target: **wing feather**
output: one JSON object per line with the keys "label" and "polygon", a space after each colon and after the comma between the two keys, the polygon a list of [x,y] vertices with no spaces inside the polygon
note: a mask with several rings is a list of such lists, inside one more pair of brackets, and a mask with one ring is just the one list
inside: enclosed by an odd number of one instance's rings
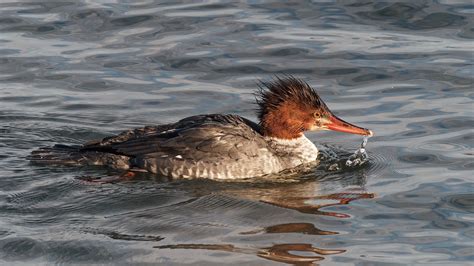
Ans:
{"label": "wing feather", "polygon": [[140,158],[168,158],[173,157],[185,160],[198,161],[217,161],[221,159],[227,159],[231,158],[237,160],[243,157],[254,157],[258,155],[259,148],[266,145],[266,143],[261,136],[258,125],[250,121],[235,115],[202,115],[184,119],[176,123],[167,125],[142,128],[124,132],[116,136],[93,142],[87,144],[82,148],[85,150],[91,150],[100,151]]}

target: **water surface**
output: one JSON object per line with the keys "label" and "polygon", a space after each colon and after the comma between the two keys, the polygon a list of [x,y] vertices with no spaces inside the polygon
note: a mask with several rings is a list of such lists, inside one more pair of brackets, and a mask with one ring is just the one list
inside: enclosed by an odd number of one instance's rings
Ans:
{"label": "water surface", "polygon": [[[5,1],[0,2],[0,263],[58,264],[67,263],[152,263],[210,265],[232,264],[263,265],[290,263],[334,265],[405,264],[468,264],[474,261],[474,233],[473,92],[474,6],[471,1],[417,1],[395,2],[351,1],[315,1],[284,3],[262,1],[178,3],[149,0],[135,1]],[[25,158],[34,148],[60,143],[76,144],[147,124],[167,123],[197,113],[234,113],[256,120],[253,92],[258,79],[267,80],[280,73],[292,74],[305,80],[317,89],[332,110],[343,119],[371,129],[376,133],[366,146],[371,162],[360,167],[331,171],[323,166],[306,175],[253,182],[216,182],[207,180],[173,181],[145,175],[134,181],[111,184],[91,184],[83,179],[111,177],[120,173],[101,168],[44,167],[31,165]],[[361,143],[360,137],[331,132],[307,134],[323,150],[326,162],[351,154]]]}

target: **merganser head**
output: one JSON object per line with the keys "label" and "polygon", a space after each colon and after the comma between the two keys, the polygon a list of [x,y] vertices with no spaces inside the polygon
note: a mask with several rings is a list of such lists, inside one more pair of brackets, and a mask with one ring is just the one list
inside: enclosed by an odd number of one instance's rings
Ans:
{"label": "merganser head", "polygon": [[258,92],[256,94],[259,107],[258,114],[262,129],[262,133],[266,136],[284,139],[291,139],[301,137],[304,131],[327,130],[331,130],[349,133],[369,136],[373,135],[372,131],[354,125],[344,121],[333,114],[316,92],[305,82],[292,76],[287,76],[283,78],[277,77],[274,81],[268,82],[261,82]]}

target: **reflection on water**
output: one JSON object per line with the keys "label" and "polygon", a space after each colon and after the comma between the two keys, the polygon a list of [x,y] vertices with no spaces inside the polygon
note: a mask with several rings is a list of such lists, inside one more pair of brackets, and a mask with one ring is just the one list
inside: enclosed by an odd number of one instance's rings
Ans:
{"label": "reflection on water", "polygon": [[[289,209],[308,214],[329,216],[337,218],[350,218],[350,215],[338,212],[330,212],[319,210],[325,207],[335,206],[349,204],[352,200],[374,198],[374,193],[340,193],[324,195],[317,195],[318,188],[312,187],[318,183],[310,182],[312,183],[302,182],[304,183],[292,184],[284,188],[278,187],[269,188],[261,187],[257,189],[242,189],[218,191],[222,194],[259,201],[276,206]],[[179,244],[155,246],[155,248],[164,249],[197,249],[251,254],[255,254],[260,257],[270,260],[292,264],[305,265],[314,265],[311,263],[325,259],[326,255],[340,254],[346,251],[343,249],[326,249],[318,248],[309,243],[289,243],[287,244],[276,244],[270,247],[262,247],[244,248],[229,244]],[[285,234],[291,233],[296,234],[303,234],[316,236],[335,235],[339,232],[327,231],[316,228],[313,223],[285,223],[283,224],[276,224],[259,229],[250,231],[240,232],[241,235],[246,235]],[[296,251],[310,253],[312,254],[299,255],[291,254]],[[304,196],[300,197],[293,194],[294,192]],[[310,198],[309,194],[315,194]]]}
{"label": "reflection on water", "polygon": [[[350,216],[346,214],[334,212],[330,212],[320,211],[319,209],[323,207],[332,206],[343,204],[347,204],[351,201],[355,199],[368,198],[373,198],[375,194],[371,193],[339,193],[335,194],[320,196],[309,198],[306,197],[302,198],[291,198],[283,199],[279,202],[266,202],[281,207],[294,209],[304,213],[324,215],[331,216],[339,218],[349,218]],[[304,203],[309,200],[314,200],[318,203],[318,200],[323,200],[336,201],[335,203],[331,203],[315,205],[305,205]]]}
{"label": "reflection on water", "polygon": [[[396,2],[355,1],[261,2],[256,1],[183,3],[156,1],[31,1],[3,0],[0,7],[0,264],[107,264],[128,263],[220,265],[225,264],[256,265],[282,263],[379,264],[469,264],[472,260],[474,168],[473,157],[473,10],[472,1]],[[351,158],[360,143],[360,137],[328,132],[308,134],[321,151],[321,165],[304,173],[288,172],[276,177],[239,182],[218,182],[207,180],[171,180],[139,173],[131,179],[121,173],[101,168],[50,168],[30,165],[25,158],[34,148],[60,143],[76,144],[118,133],[124,129],[174,121],[198,113],[236,113],[255,121],[253,92],[258,79],[266,80],[279,73],[293,74],[315,87],[337,115],[376,132],[366,149],[369,161],[357,166]]]}
{"label": "reflection on water", "polygon": [[269,226],[263,229],[254,231],[245,232],[241,232],[241,234],[247,234],[268,233],[297,233],[317,235],[330,235],[337,234],[337,232],[325,231],[321,230],[317,228],[312,224],[308,223],[289,223],[285,224],[281,224]]}
{"label": "reflection on water", "polygon": [[194,249],[211,250],[232,252],[250,254],[255,254],[260,257],[270,260],[284,263],[302,265],[314,265],[313,262],[319,261],[325,258],[322,256],[309,255],[305,256],[293,254],[289,252],[303,252],[321,255],[325,255],[340,254],[346,250],[336,250],[322,249],[311,246],[311,244],[306,244],[296,243],[294,244],[277,244],[270,247],[266,247],[257,249],[245,248],[237,248],[232,245],[219,244],[215,245],[195,244],[183,244],[173,245],[157,246],[154,248],[165,249],[165,248],[172,249]]}

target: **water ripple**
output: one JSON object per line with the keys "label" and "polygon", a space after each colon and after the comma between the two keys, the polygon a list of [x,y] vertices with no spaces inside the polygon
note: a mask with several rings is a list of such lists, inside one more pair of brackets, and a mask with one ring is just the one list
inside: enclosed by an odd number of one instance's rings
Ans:
{"label": "water ripple", "polygon": [[[112,1],[46,1],[28,2],[8,0],[0,4],[0,217],[0,264],[131,264],[265,264],[274,262],[308,265],[324,260],[331,264],[379,264],[396,262],[403,264],[469,264],[472,260],[472,173],[474,168],[472,147],[473,21],[471,1],[399,2],[354,1],[350,2],[216,2],[182,3],[151,0],[122,2]],[[253,94],[257,79],[265,80],[278,73],[295,74],[316,88],[331,109],[345,120],[369,128],[376,133],[366,146],[370,161],[358,167],[345,167],[345,162],[360,144],[360,137],[324,132],[307,135],[321,150],[320,165],[303,173],[289,173],[242,182],[218,182],[207,180],[172,180],[141,173],[136,180],[112,184],[99,184],[88,180],[113,178],[122,173],[101,168],[42,167],[29,164],[25,158],[32,149],[57,143],[76,144],[118,133],[127,128],[170,122],[199,113],[236,113],[256,121]]]}

